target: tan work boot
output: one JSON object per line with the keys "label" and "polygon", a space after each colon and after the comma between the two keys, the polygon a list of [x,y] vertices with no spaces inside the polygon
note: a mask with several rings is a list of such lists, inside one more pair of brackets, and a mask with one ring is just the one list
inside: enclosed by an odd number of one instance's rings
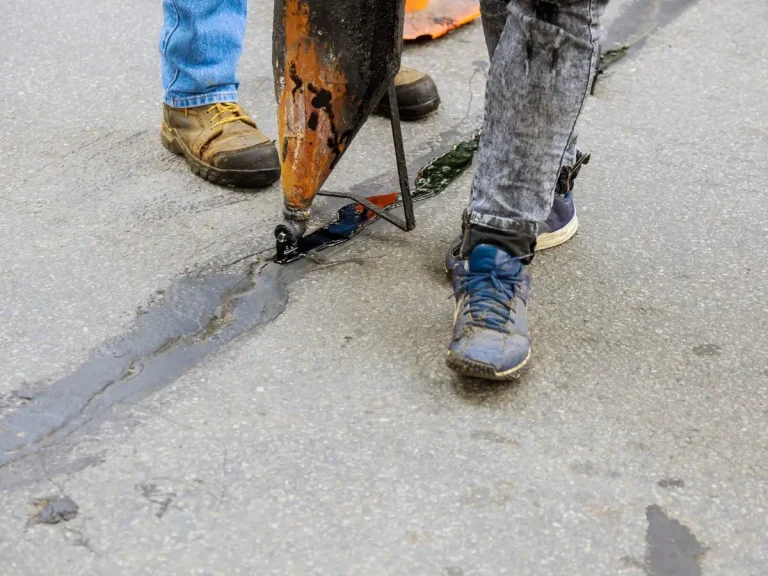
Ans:
{"label": "tan work boot", "polygon": [[[411,68],[402,65],[394,81],[399,113],[402,120],[416,120],[424,117],[438,109],[441,101],[435,83],[429,75]],[[376,108],[376,113],[389,116],[390,112],[389,100],[386,93]]]}
{"label": "tan work boot", "polygon": [[213,183],[223,185],[243,187],[262,187],[277,181],[280,176],[280,162],[274,142],[262,133],[241,107],[234,103],[216,103],[192,108],[174,108],[164,104],[161,137],[162,145],[172,152],[184,156],[193,173]]}

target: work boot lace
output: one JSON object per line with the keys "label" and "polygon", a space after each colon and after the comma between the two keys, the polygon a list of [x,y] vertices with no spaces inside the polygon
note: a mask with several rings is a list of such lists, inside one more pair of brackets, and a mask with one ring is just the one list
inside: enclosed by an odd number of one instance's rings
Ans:
{"label": "work boot lace", "polygon": [[214,128],[218,128],[228,123],[242,121],[253,122],[236,103],[215,103],[207,109],[207,113],[212,113],[215,109],[217,112],[211,119]]}

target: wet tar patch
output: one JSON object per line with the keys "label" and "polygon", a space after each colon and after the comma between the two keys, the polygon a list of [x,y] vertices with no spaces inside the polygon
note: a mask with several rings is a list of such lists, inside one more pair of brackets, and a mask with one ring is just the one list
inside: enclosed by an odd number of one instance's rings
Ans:
{"label": "wet tar patch", "polygon": [[700,544],[689,528],[674,519],[668,517],[661,507],[657,505],[651,505],[645,510],[648,522],[646,555],[643,568],[648,576],[702,576],[702,571],[700,563],[708,549]]}

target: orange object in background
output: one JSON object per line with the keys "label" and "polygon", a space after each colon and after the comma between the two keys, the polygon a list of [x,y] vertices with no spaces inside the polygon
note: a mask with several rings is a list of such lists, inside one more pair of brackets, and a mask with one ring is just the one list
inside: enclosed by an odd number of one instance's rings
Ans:
{"label": "orange object in background", "polygon": [[477,0],[406,0],[406,13],[403,37],[407,41],[439,38],[450,31],[474,20],[480,16],[480,8]]}
{"label": "orange object in background", "polygon": [[420,11],[425,9],[428,7],[430,0],[406,0],[405,9],[406,13],[410,13]]}

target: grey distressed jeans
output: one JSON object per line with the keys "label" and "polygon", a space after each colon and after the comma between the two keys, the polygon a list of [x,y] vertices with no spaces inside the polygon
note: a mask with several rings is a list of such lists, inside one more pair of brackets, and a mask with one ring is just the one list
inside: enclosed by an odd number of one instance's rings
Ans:
{"label": "grey distressed jeans", "polygon": [[467,255],[477,244],[489,242],[500,245],[513,255],[523,257],[533,255],[538,222],[546,219],[552,206],[554,191],[560,169],[574,160],[577,137],[577,121],[590,87],[597,61],[600,18],[609,0],[481,0],[482,20],[491,63],[486,93],[486,115],[472,187],[462,252]]}

